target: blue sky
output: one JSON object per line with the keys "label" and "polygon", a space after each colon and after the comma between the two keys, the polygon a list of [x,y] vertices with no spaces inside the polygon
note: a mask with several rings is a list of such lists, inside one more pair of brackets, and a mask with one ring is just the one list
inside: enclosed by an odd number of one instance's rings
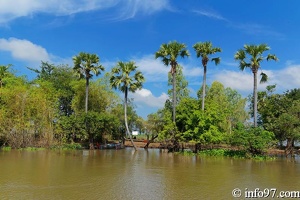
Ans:
{"label": "blue sky", "polygon": [[[300,1],[296,0],[283,1],[265,0],[233,0],[229,1],[219,0],[192,0],[186,1],[176,0],[56,0],[44,1],[40,0],[0,0],[0,65],[12,64],[18,75],[26,75],[31,79],[35,77],[34,73],[29,71],[26,67],[38,68],[42,60],[57,64],[68,64],[72,67],[72,57],[82,51],[90,53],[96,53],[100,58],[100,63],[109,71],[119,61],[135,61],[140,70],[145,74],[146,81],[142,90],[130,95],[135,101],[138,114],[144,117],[162,107],[167,97],[167,74],[170,68],[163,65],[161,61],[154,58],[154,54],[159,48],[162,43],[167,43],[174,40],[186,44],[191,55],[189,58],[179,59],[179,63],[184,67],[184,74],[189,83],[192,97],[194,97],[202,82],[203,68],[192,47],[197,42],[211,41],[213,45],[222,49],[220,65],[216,66],[212,63],[208,64],[207,84],[218,81],[229,87],[237,90],[244,96],[251,94],[253,85],[252,73],[248,70],[241,72],[238,68],[238,64],[233,58],[235,52],[246,44],[258,44],[265,43],[272,48],[269,52],[277,55],[279,62],[263,62],[261,66],[263,70],[270,78],[268,84],[277,84],[277,91],[280,92],[299,87],[300,83]],[[259,90],[264,89],[267,84],[259,84]]]}

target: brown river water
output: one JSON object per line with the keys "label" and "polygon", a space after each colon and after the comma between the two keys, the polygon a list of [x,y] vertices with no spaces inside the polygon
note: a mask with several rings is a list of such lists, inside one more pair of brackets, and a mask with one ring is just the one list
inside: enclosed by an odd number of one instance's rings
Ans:
{"label": "brown river water", "polygon": [[[293,159],[279,158],[273,161],[257,161],[242,159],[219,158],[176,155],[158,149],[140,150],[133,152],[131,148],[118,150],[97,150],[91,151],[87,150],[67,151],[24,151],[15,150],[9,151],[0,151],[0,199],[102,199],[106,200],[115,199],[129,200],[134,199],[138,200],[159,199],[173,200],[192,199],[245,199],[247,191],[253,191],[257,188],[255,195],[267,195],[267,192],[272,192],[276,189],[275,197],[282,191],[300,191],[300,158]],[[236,196],[240,192],[240,198],[233,198],[232,190]]]}

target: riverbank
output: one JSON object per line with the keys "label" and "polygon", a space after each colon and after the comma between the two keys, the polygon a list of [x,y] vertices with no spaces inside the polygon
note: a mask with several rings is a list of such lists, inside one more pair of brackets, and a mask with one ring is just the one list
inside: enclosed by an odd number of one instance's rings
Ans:
{"label": "riverbank", "polygon": [[[272,149],[267,150],[267,152],[266,154],[270,156],[285,156],[285,151],[281,149],[272,148]],[[158,142],[153,142],[155,143],[150,143],[148,148],[164,148],[164,146],[163,144]],[[144,148],[147,142],[148,141],[134,141],[134,145],[135,144],[137,148]],[[132,147],[131,141],[130,140],[126,140],[125,143],[125,147]],[[299,154],[299,150],[295,149],[296,150],[295,154]]]}
{"label": "riverbank", "polygon": [[[137,148],[144,148],[147,143],[147,141],[145,140],[141,141],[134,141],[134,145],[135,144]],[[163,147],[161,143],[157,142],[153,142],[155,143],[150,143],[148,148],[161,148]],[[132,147],[132,145],[130,140],[126,140],[124,145],[126,146],[124,147]]]}

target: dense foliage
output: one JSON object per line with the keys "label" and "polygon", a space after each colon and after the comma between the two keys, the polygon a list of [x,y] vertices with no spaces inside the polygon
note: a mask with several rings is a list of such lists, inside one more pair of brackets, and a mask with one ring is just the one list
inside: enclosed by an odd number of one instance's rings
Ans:
{"label": "dense foliage", "polygon": [[[262,60],[278,60],[275,55],[262,56],[263,52],[270,48],[265,45],[247,45],[235,54],[235,59],[240,62],[240,69],[250,68],[254,74],[255,82],[253,95],[249,99],[250,110],[246,108],[248,98],[244,98],[235,90],[225,87],[222,83],[215,81],[210,85],[204,83],[197,93],[197,97],[191,97],[187,81],[184,76],[184,68],[177,63],[177,56],[185,57],[189,55],[185,45],[175,41],[167,44],[163,44],[155,54],[155,58],[161,58],[164,64],[172,68],[168,76],[169,97],[161,109],[149,115],[147,120],[143,119],[136,114],[134,100],[128,97],[128,92],[134,92],[142,87],[145,78],[134,62],[118,62],[111,72],[104,74],[99,78],[92,78],[92,71],[96,76],[105,68],[99,64],[99,58],[96,54],[81,53],[74,58],[74,66],[60,65],[56,66],[43,61],[39,69],[28,68],[38,74],[34,80],[28,81],[24,76],[16,76],[11,70],[11,65],[0,66],[0,145],[13,148],[36,147],[63,147],[78,148],[82,145],[93,149],[94,143],[105,143],[109,140],[123,140],[128,135],[131,139],[131,130],[138,130],[146,136],[148,142],[145,147],[155,140],[159,141],[172,151],[177,151],[187,143],[195,152],[222,147],[225,151],[204,151],[208,154],[216,154],[231,155],[234,150],[248,156],[265,154],[268,149],[279,144],[286,150],[286,154],[293,154],[295,144],[300,138],[300,89],[293,89],[281,94],[275,93],[275,85],[268,86],[265,91],[257,92],[256,79],[256,74]],[[215,61],[215,65],[220,62],[220,58],[207,58],[212,54],[221,52],[221,48],[212,48],[211,43],[198,43],[194,47],[198,57],[202,57],[202,62],[204,69],[209,60]],[[119,95],[112,89],[117,89],[124,94],[124,102]],[[75,74],[86,79],[80,81]],[[250,117],[254,117],[254,123],[249,122]],[[266,79],[266,74],[261,75]]]}
{"label": "dense foliage", "polygon": [[[79,143],[85,145],[89,138],[94,138],[97,142],[101,143],[111,139],[120,139],[125,129],[122,103],[117,93],[114,92],[109,85],[109,75],[107,74],[101,78],[96,80],[92,80],[89,86],[89,96],[88,100],[89,112],[85,114],[85,81],[76,78],[71,67],[67,66],[56,66],[48,63],[42,62],[40,69],[30,69],[37,73],[37,79],[30,81],[23,77],[19,77],[8,71],[1,78],[2,87],[0,89],[0,146],[6,145],[15,148],[22,148],[30,146],[41,147],[65,146],[66,144]],[[128,104],[129,127],[133,127],[135,121],[138,117],[133,107],[133,104]]]}

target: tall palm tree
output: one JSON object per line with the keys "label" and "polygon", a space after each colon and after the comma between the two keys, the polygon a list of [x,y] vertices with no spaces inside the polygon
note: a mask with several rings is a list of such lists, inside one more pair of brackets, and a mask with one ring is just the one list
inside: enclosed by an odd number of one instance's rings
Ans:
{"label": "tall palm tree", "polygon": [[165,43],[161,45],[159,50],[155,53],[155,58],[161,58],[164,65],[169,66],[170,64],[171,68],[170,72],[172,75],[172,85],[173,95],[172,99],[173,109],[173,123],[175,123],[176,117],[176,73],[178,64],[177,60],[178,56],[181,56],[182,58],[190,56],[189,55],[189,53],[187,49],[185,44],[176,42],[177,41],[172,41],[174,42],[170,42],[167,44]]}
{"label": "tall palm tree", "polygon": [[124,93],[124,111],[125,123],[126,131],[128,135],[135,150],[137,150],[137,149],[132,139],[132,136],[128,126],[127,113],[128,91],[133,92],[133,93],[137,90],[142,88],[143,83],[145,79],[143,75],[140,71],[137,70],[137,67],[134,62],[121,62],[121,61],[117,63],[117,64],[112,70],[112,75],[110,79],[110,83],[111,85],[114,89],[118,89],[122,92]]}
{"label": "tall palm tree", "polygon": [[[253,107],[254,127],[258,126],[257,125],[257,73],[260,68],[260,63],[264,60],[268,60],[266,61],[272,60],[277,61],[278,59],[275,54],[268,54],[265,58],[262,54],[270,49],[270,47],[265,44],[261,44],[259,45],[244,45],[244,49],[242,49],[238,50],[234,56],[235,60],[239,60],[239,67],[242,71],[246,68],[250,68],[253,74],[254,79],[253,96]],[[266,74],[262,72],[261,73],[261,78],[260,83],[266,82],[268,78]]]}
{"label": "tall palm tree", "polygon": [[[202,59],[202,63],[204,70],[203,78],[202,91],[202,110],[204,111],[205,102],[206,88],[206,78],[207,68],[207,64],[210,59],[209,56],[222,51],[221,48],[215,47],[213,47],[211,42],[198,42],[192,47],[195,49],[197,56],[197,58],[201,57]],[[216,58],[211,58],[211,61],[214,61],[216,66],[217,65],[220,63],[220,58],[218,57],[214,57]]]}
{"label": "tall palm tree", "polygon": [[90,77],[91,79],[93,75],[90,73],[92,72],[97,76],[102,72],[100,71],[104,71],[106,69],[101,65],[99,63],[100,59],[99,58],[96,54],[91,54],[82,52],[78,55],[73,57],[74,66],[73,69],[75,73],[75,74],[79,76],[79,78],[85,78],[86,82],[86,88],[85,107],[85,111],[87,114],[88,110],[88,99],[89,87],[89,83]]}
{"label": "tall palm tree", "polygon": [[8,66],[0,66],[0,88],[2,88],[3,84],[3,80],[8,74],[9,76],[9,71],[8,70],[11,65],[6,65]]}

